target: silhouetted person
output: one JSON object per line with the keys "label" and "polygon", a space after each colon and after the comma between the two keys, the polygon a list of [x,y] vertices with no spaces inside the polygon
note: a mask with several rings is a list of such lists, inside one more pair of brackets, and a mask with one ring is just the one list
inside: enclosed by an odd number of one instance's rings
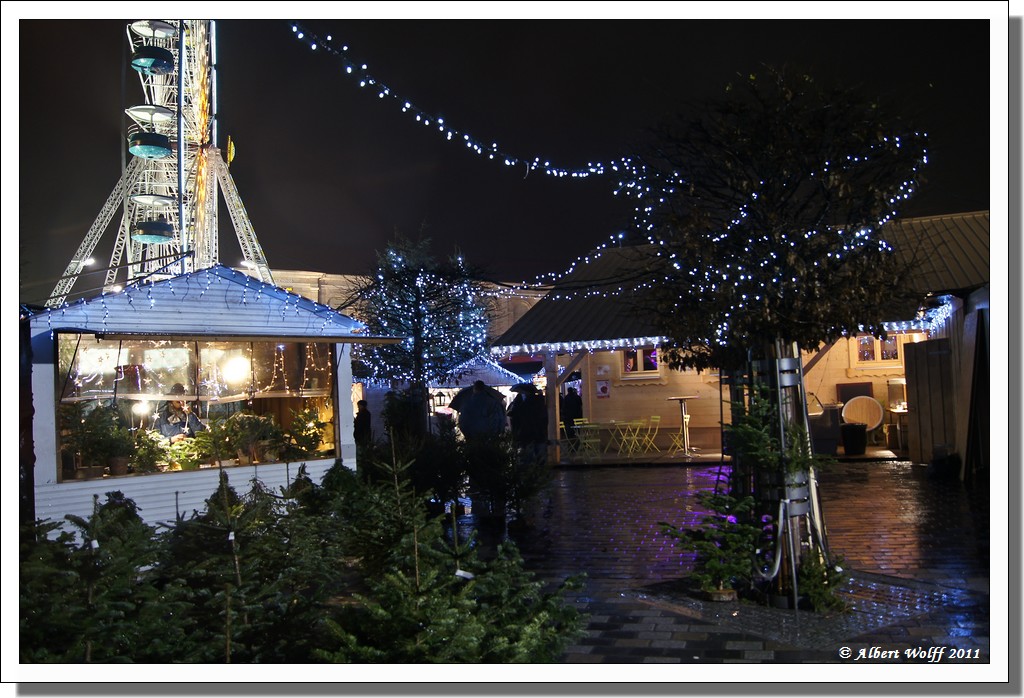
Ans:
{"label": "silhouetted person", "polygon": [[371,415],[368,409],[368,404],[366,400],[359,400],[357,403],[357,411],[354,417],[354,439],[357,446],[364,447],[368,445],[372,442],[372,434]]}
{"label": "silhouetted person", "polygon": [[520,391],[508,409],[508,414],[513,440],[517,447],[522,462],[538,461],[542,463],[546,462],[547,430],[548,417],[546,403],[543,395],[534,386],[530,385]]}
{"label": "silhouetted person", "polygon": [[583,411],[582,400],[575,388],[569,387],[564,398],[563,397],[561,420],[563,422],[571,450],[575,451],[578,449],[579,441],[577,430],[574,420],[583,417]]}
{"label": "silhouetted person", "polygon": [[464,394],[463,399],[458,401],[459,407],[454,407],[457,401],[453,400],[452,406],[459,411],[458,426],[465,438],[470,439],[481,437],[495,436],[505,431],[506,421],[504,399],[501,394],[477,379],[468,393]]}
{"label": "silhouetted person", "polygon": [[528,392],[524,404],[524,423],[521,454],[524,462],[533,462],[543,464],[547,462],[548,414],[545,397],[539,390],[535,389]]}

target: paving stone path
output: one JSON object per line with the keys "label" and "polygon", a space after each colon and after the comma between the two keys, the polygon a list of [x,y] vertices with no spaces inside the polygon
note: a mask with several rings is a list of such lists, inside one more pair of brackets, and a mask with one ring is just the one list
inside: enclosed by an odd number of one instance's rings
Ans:
{"label": "paving stone path", "polygon": [[[694,494],[713,487],[721,465],[704,463],[686,465],[573,467],[556,469],[554,485],[538,506],[529,530],[512,534],[529,565],[540,578],[554,582],[580,572],[587,574],[583,589],[569,598],[589,616],[587,635],[565,653],[563,663],[614,663],[663,662],[842,663],[844,647],[865,662],[925,662],[927,658],[907,655],[945,647],[943,661],[987,662],[989,657],[989,570],[988,489],[929,478],[925,468],[901,461],[839,463],[819,475],[822,508],[831,552],[842,557],[849,578],[842,591],[852,609],[846,614],[821,614],[764,607],[744,601],[722,604],[700,601],[685,593],[680,584],[692,565],[693,555],[680,550],[661,531],[660,521],[688,527],[700,518]],[[884,650],[886,656],[868,656]]]}

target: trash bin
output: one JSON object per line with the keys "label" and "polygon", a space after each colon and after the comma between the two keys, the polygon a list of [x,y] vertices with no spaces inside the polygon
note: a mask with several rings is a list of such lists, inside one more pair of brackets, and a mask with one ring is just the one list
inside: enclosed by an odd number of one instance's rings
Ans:
{"label": "trash bin", "polygon": [[817,454],[835,456],[837,452],[837,447],[840,441],[840,408],[836,405],[822,405],[822,413],[809,415],[809,421],[813,452]]}
{"label": "trash bin", "polygon": [[866,452],[867,438],[867,425],[863,423],[845,423],[841,425],[841,436],[845,455],[862,455]]}

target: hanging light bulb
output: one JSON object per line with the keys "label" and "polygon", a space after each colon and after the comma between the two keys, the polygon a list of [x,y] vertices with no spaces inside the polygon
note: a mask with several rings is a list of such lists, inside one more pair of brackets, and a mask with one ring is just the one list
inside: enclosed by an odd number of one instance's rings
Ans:
{"label": "hanging light bulb", "polygon": [[222,369],[222,375],[227,383],[237,385],[245,382],[251,374],[251,364],[249,360],[242,356],[234,356],[225,363]]}

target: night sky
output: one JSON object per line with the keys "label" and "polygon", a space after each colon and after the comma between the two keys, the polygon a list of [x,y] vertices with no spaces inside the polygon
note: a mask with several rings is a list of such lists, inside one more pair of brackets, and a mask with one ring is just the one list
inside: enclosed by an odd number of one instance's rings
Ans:
{"label": "night sky", "polygon": [[[954,213],[989,209],[989,20],[919,20],[710,20],[704,19],[610,20],[305,20],[311,30],[349,46],[348,55],[400,95],[452,125],[527,161],[537,156],[571,168],[635,153],[650,128],[685,105],[717,97],[727,82],[767,64],[801,66],[820,81],[863,86],[930,132],[931,159],[923,192],[902,210],[906,216]],[[365,274],[393,233],[433,238],[438,255],[458,249],[495,280],[520,281],[565,269],[574,259],[630,225],[630,201],[613,197],[614,178],[562,179],[490,162],[403,115],[394,100],[382,100],[343,75],[339,61],[296,40],[286,20],[225,20],[218,22],[220,146],[229,134],[238,148],[231,170],[271,268]],[[120,86],[127,20],[24,20],[20,20],[18,205],[20,300],[33,303],[46,299],[120,175],[123,107],[142,102],[137,74],[127,69],[126,98]],[[236,266],[242,258],[228,217],[221,218],[221,263]],[[13,167],[9,96],[4,98],[5,172]],[[107,231],[94,256],[106,265],[115,232]],[[13,223],[10,187],[4,186],[4,221]],[[14,21],[5,16],[5,40]],[[83,276],[74,291],[90,287]]]}

